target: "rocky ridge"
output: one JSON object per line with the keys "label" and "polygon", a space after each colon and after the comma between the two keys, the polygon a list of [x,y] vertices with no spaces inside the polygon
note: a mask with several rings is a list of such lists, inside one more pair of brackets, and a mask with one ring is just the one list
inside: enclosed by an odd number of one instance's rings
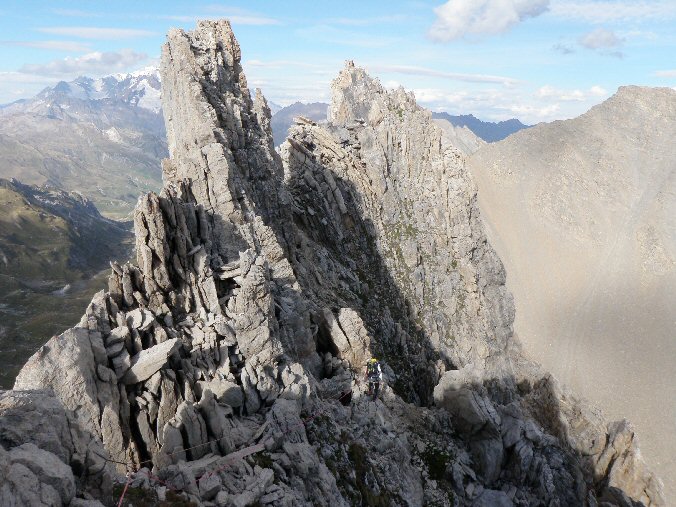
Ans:
{"label": "rocky ridge", "polygon": [[[164,190],[141,198],[135,212],[137,264],[113,265],[108,291],[96,295],[78,326],[49,341],[24,367],[13,390],[2,394],[0,422],[27,412],[20,400],[50,407],[69,423],[73,453],[64,453],[26,425],[0,425],[1,463],[8,472],[0,486],[2,504],[14,502],[26,481],[38,482],[42,505],[59,504],[51,478],[39,461],[59,461],[64,476],[73,473],[73,487],[58,493],[63,504],[84,505],[96,498],[109,502],[114,472],[134,468],[132,490],[160,500],[175,490],[192,502],[207,505],[605,505],[664,505],[659,482],[643,465],[631,427],[626,422],[607,424],[599,413],[581,403],[537,367],[521,357],[512,338],[513,306],[502,264],[487,241],[479,217],[475,190],[462,154],[403,89],[389,92],[349,61],[334,83],[327,127],[301,119],[278,154],[273,148],[269,109],[260,91],[251,97],[240,64],[240,50],[228,22],[201,22],[193,32],[172,29],[162,52],[163,103],[170,155],[164,163]],[[370,355],[381,358],[388,383],[381,401],[370,402],[358,380]],[[39,404],[40,388],[52,388],[56,398]],[[56,440],[69,443],[65,430]]]}

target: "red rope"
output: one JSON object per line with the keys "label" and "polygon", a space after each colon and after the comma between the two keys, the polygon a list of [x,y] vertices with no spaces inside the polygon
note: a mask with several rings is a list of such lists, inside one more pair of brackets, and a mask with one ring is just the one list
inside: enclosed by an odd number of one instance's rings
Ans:
{"label": "red rope", "polygon": [[122,507],[124,497],[132,480],[132,474],[128,472],[127,475],[128,480],[127,481],[124,488],[119,500],[118,503],[117,507]]}
{"label": "red rope", "polygon": [[[282,433],[284,435],[288,434],[298,428],[305,425],[332,407],[326,407],[315,412],[305,419],[303,419],[298,423],[292,426]],[[210,471],[207,471],[198,478],[196,478],[197,485],[204,479],[209,477],[230,467],[238,459],[236,458],[230,460],[220,467]],[[178,489],[145,469],[138,471],[145,473],[149,480],[162,484],[172,491],[179,491]],[[131,482],[131,475],[128,473],[128,480],[118,503],[118,507],[122,507],[122,502],[124,497]],[[340,401],[352,392],[351,389],[344,393],[341,392],[339,396],[330,398],[325,401]],[[207,445],[213,442],[217,442],[223,438],[224,437],[192,447],[191,449]],[[170,456],[182,451],[178,451],[175,453],[167,454]],[[360,383],[359,379],[355,379],[357,384]],[[147,459],[145,462],[152,461]],[[242,460],[246,457],[239,458]]]}

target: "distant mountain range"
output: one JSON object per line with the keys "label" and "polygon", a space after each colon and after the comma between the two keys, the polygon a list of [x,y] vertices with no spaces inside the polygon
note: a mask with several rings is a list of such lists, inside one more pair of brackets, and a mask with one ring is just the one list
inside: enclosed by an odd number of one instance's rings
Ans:
{"label": "distant mountain range", "polygon": [[281,145],[286,139],[288,129],[292,126],[294,117],[302,116],[317,122],[326,120],[328,104],[320,102],[312,103],[304,103],[298,102],[282,108],[273,113],[271,124],[273,132],[273,138],[275,146]]}
{"label": "distant mountain range", "polygon": [[131,252],[131,222],[123,223],[103,218],[92,203],[81,195],[47,187],[39,188],[0,178],[0,354],[3,358],[3,367],[0,376],[0,386],[7,387],[26,355],[26,351],[32,351],[51,335],[71,326],[79,319],[82,307],[95,291],[105,287],[105,276],[94,276],[107,267],[109,259],[127,260]]}
{"label": "distant mountain range", "polygon": [[45,89],[33,98],[12,103],[0,109],[0,177],[17,179],[28,184],[47,184],[61,189],[78,191],[93,201],[101,212],[112,217],[123,217],[129,214],[140,193],[161,188],[160,160],[167,156],[164,123],[160,107],[160,82],[157,70],[152,68],[130,74],[114,75],[97,79],[82,77],[70,82],[61,82]]}
{"label": "distant mountain range", "polygon": [[[456,127],[466,127],[481,139],[487,142],[495,142],[503,139],[515,132],[530,127],[515,119],[498,122],[488,122],[480,120],[470,114],[456,116],[443,112],[432,112],[433,118],[446,120]],[[280,108],[277,112],[273,112],[272,125],[274,142],[276,146],[284,142],[288,128],[293,124],[293,117],[302,116],[318,122],[326,119],[328,104],[319,102],[315,103],[305,103],[297,102],[292,105]]]}
{"label": "distant mountain range", "polygon": [[[161,86],[158,69],[150,67],[130,74],[116,74],[101,78],[81,77],[46,88],[35,97],[0,106],[0,177],[17,179],[28,184],[47,185],[80,192],[94,203],[105,216],[124,218],[130,213],[139,195],[161,187],[161,160],[168,155],[160,100]],[[300,102],[284,107],[271,102],[273,136],[275,145],[281,145],[295,116],[303,116],[318,122],[325,120],[328,104],[319,102],[306,104]],[[434,118],[447,120],[456,127],[467,127],[477,136],[487,142],[497,141],[527,126],[515,119],[495,123],[482,121],[471,115],[452,116],[446,113],[433,113]]]}
{"label": "distant mountain range", "polygon": [[505,121],[495,122],[487,122],[478,119],[471,114],[455,116],[444,112],[432,112],[433,118],[440,119],[446,119],[452,124],[458,127],[467,127],[476,135],[485,141],[490,143],[499,141],[514,133],[529,127],[517,119],[510,119]]}

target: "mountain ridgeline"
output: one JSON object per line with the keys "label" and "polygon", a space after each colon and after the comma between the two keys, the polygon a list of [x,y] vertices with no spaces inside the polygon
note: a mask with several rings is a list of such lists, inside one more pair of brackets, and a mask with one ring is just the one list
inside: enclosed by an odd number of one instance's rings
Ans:
{"label": "mountain ridgeline", "polygon": [[[480,120],[472,115],[461,115],[457,116],[442,112],[432,112],[433,119],[445,120],[455,127],[461,128],[466,127],[478,138],[486,142],[495,142],[503,139],[515,132],[529,127],[516,119],[512,119],[495,123]],[[329,104],[323,103],[306,103],[297,102],[276,112],[272,115],[272,127],[275,146],[281,145],[286,138],[288,129],[292,127],[294,118],[301,116],[317,122],[325,120]]]}
{"label": "mountain ridgeline", "polygon": [[577,118],[540,125],[511,136],[503,142],[484,146],[469,162],[479,188],[479,202],[490,240],[507,266],[508,284],[516,299],[515,330],[528,352],[565,383],[595,402],[614,417],[630,414],[642,437],[642,447],[647,461],[663,476],[671,498],[676,498],[676,444],[673,423],[676,419],[676,363],[675,321],[676,295],[676,148],[671,140],[676,137],[676,91],[669,88],[631,87],[621,87],[614,96]]}
{"label": "mountain ridgeline", "polygon": [[[143,195],[134,212],[137,262],[113,265],[107,290],[96,294],[78,325],[54,338],[32,356],[17,377],[14,390],[0,393],[0,465],[6,471],[0,504],[69,504],[76,498],[120,499],[126,494],[152,504],[169,498],[201,505],[427,505],[460,506],[570,505],[665,506],[661,483],[644,465],[632,427],[625,421],[608,423],[598,410],[577,399],[545,371],[522,356],[513,336],[514,306],[502,264],[486,237],[465,153],[450,142],[449,134],[403,89],[389,91],[350,61],[333,81],[326,123],[300,118],[277,153],[274,148],[270,110],[262,93],[247,90],[239,46],[228,21],[199,21],[195,31],[171,30],[162,51],[162,102],[169,147],[161,192]],[[381,399],[373,401],[359,380],[371,355],[380,358],[386,382]]]}
{"label": "mountain ridgeline", "polygon": [[433,112],[433,117],[437,119],[443,119],[448,121],[453,125],[457,127],[466,127],[480,138],[489,143],[497,142],[518,131],[531,127],[522,123],[517,119],[513,119],[497,122],[489,122],[480,120],[472,115],[453,115],[443,112]]}

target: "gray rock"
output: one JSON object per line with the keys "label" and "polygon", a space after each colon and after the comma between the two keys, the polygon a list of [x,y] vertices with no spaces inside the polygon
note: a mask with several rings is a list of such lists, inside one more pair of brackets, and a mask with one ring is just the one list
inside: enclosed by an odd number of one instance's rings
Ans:
{"label": "gray rock", "polygon": [[211,446],[207,443],[209,440],[206,425],[204,420],[199,413],[191,403],[185,401],[178,406],[175,419],[177,425],[185,435],[187,447],[186,452],[191,459],[198,459],[211,451]]}
{"label": "gray rock", "polygon": [[169,357],[177,351],[181,344],[178,339],[172,339],[164,342],[149,349],[143,350],[131,358],[131,366],[121,381],[126,384],[134,384],[146,380],[152,376],[165,365]]}
{"label": "gray rock", "polygon": [[355,370],[362,371],[370,357],[370,350],[371,340],[362,320],[354,310],[347,308],[341,308],[336,317],[330,309],[326,308],[322,312],[324,324],[327,328],[334,346],[336,347],[339,358],[347,359]]}
{"label": "gray rock", "polygon": [[13,448],[9,453],[9,458],[13,464],[19,463],[31,471],[36,477],[42,485],[49,485],[57,491],[60,497],[62,503],[68,505],[75,495],[76,490],[74,478],[70,467],[53,454],[38,448],[35,444],[28,443]]}
{"label": "gray rock", "polygon": [[472,507],[513,507],[514,505],[510,498],[505,492],[485,489],[472,503]]}
{"label": "gray rock", "polygon": [[139,331],[145,331],[151,327],[154,321],[154,317],[153,313],[148,310],[139,308],[133,310],[127,314],[127,323],[131,329],[135,329]]}
{"label": "gray rock", "polygon": [[207,390],[211,392],[215,396],[219,403],[231,406],[231,407],[236,408],[242,406],[244,402],[244,394],[241,387],[235,383],[227,380],[214,380],[207,382],[198,382],[197,385],[199,388],[198,395]]}
{"label": "gray rock", "polygon": [[222,484],[218,474],[211,474],[203,479],[198,481],[199,494],[202,499],[207,500],[213,500],[221,489],[222,488]]}

